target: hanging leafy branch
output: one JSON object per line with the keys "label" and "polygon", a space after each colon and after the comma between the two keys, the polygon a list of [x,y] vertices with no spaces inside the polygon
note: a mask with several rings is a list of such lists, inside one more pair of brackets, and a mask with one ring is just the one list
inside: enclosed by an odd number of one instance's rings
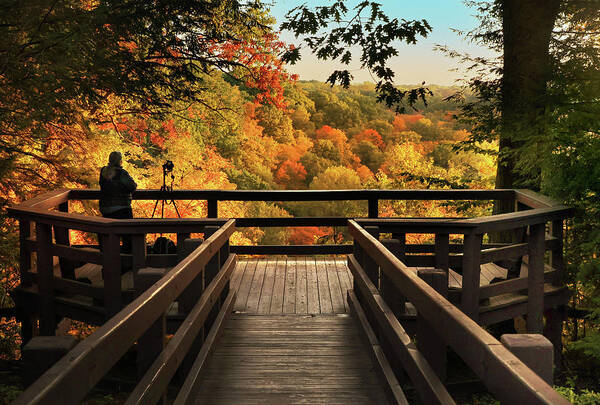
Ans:
{"label": "hanging leafy branch", "polygon": [[[286,21],[281,25],[281,29],[291,31],[297,36],[305,36],[304,41],[309,49],[320,59],[338,61],[347,66],[355,59],[351,48],[357,46],[360,50],[360,58],[361,68],[367,68],[376,78],[376,90],[378,94],[378,101],[395,108],[397,112],[403,112],[407,103],[410,107],[420,100],[426,103],[426,97],[432,95],[431,91],[424,86],[408,90],[399,89],[394,83],[395,73],[389,66],[391,58],[399,55],[397,47],[398,41],[414,45],[420,37],[426,37],[432,28],[426,20],[401,20],[389,18],[382,10],[381,4],[369,1],[362,1],[350,11],[343,0],[337,0],[331,5],[312,8],[306,5],[301,5],[288,12]],[[339,84],[347,89],[353,77],[348,69],[334,71],[326,81],[332,85]],[[294,48],[282,56],[286,62],[295,63],[301,58],[300,48]]]}

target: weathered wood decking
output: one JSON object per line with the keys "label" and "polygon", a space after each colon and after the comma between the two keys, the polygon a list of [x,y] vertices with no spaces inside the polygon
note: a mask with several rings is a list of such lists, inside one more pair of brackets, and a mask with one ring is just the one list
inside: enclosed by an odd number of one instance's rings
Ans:
{"label": "weathered wood decking", "polygon": [[197,396],[196,404],[313,404],[317,403],[336,404],[382,404],[387,403],[382,386],[374,370],[354,320],[348,315],[325,316],[295,315],[261,315],[235,314],[227,321],[222,336],[209,362]]}
{"label": "weathered wood decking", "polygon": [[[241,313],[273,315],[288,314],[339,314],[348,313],[347,290],[352,288],[352,276],[348,268],[345,257],[329,258],[325,259],[307,256],[291,256],[275,257],[268,257],[239,260],[232,279],[232,287],[237,289],[237,299],[233,310]],[[480,285],[487,285],[495,278],[506,279],[507,270],[492,263],[481,265]],[[460,288],[462,284],[462,276],[450,269],[449,288]],[[413,268],[415,272],[422,268]]]}

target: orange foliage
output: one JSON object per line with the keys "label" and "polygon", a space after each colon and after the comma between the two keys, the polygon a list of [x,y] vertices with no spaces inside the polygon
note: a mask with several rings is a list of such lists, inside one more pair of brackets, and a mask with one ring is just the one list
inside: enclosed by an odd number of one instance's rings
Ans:
{"label": "orange foliage", "polygon": [[275,174],[275,179],[277,183],[289,189],[298,189],[305,188],[304,181],[307,174],[306,170],[302,164],[298,161],[285,160],[280,166],[277,170]]}
{"label": "orange foliage", "polygon": [[365,181],[370,179],[374,176],[370,169],[366,166],[364,165],[360,165],[356,170],[356,172],[360,178],[362,182],[366,182]]}
{"label": "orange foliage", "polygon": [[385,145],[383,140],[380,134],[376,130],[372,129],[365,129],[353,137],[352,142],[353,144],[358,143],[362,141],[366,141],[370,142],[381,150],[383,150]]}
{"label": "orange foliage", "polygon": [[408,130],[410,125],[415,123],[424,118],[423,114],[399,114],[395,116],[393,123],[394,129],[398,132],[400,132]]}
{"label": "orange foliage", "polygon": [[317,140],[321,139],[328,140],[332,141],[340,150],[343,150],[346,146],[348,139],[344,132],[338,129],[333,128],[327,125],[325,125],[319,129],[315,130],[315,135]]}

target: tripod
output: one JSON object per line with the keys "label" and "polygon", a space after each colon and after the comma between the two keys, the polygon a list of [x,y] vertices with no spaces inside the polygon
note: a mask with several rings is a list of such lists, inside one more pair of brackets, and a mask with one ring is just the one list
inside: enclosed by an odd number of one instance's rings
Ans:
{"label": "tripod", "polygon": [[[168,161],[163,166],[163,183],[160,189],[162,199],[157,199],[153,210],[151,218],[155,218],[154,217],[159,201],[161,204],[161,218],[164,218],[164,210],[165,204],[172,204],[176,212],[178,218],[182,218],[179,212],[176,204],[174,200],[167,198],[173,190],[174,175],[172,174],[173,166],[172,162]],[[171,181],[171,186],[166,185],[166,179],[167,173],[170,173]]]}

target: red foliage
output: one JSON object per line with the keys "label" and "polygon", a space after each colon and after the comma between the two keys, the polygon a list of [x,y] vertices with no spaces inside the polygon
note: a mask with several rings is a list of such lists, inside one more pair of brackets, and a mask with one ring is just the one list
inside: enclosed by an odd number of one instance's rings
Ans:
{"label": "red foliage", "polygon": [[323,227],[298,227],[293,229],[289,238],[289,243],[297,245],[306,245],[315,244],[320,237],[326,236],[331,234],[331,228]]}
{"label": "red foliage", "polygon": [[344,132],[338,129],[331,127],[326,125],[315,131],[316,140],[317,139],[331,140],[341,151],[345,148],[347,141],[347,137]]}
{"label": "red foliage", "polygon": [[242,64],[249,69],[243,75],[243,79],[248,87],[258,90],[255,100],[256,103],[269,103],[281,108],[287,107],[284,97],[283,83],[289,80],[294,81],[298,79],[297,75],[290,75],[285,71],[283,62],[277,56],[290,49],[284,42],[279,40],[277,33],[269,33],[260,38],[212,45],[209,50],[215,57]]}

